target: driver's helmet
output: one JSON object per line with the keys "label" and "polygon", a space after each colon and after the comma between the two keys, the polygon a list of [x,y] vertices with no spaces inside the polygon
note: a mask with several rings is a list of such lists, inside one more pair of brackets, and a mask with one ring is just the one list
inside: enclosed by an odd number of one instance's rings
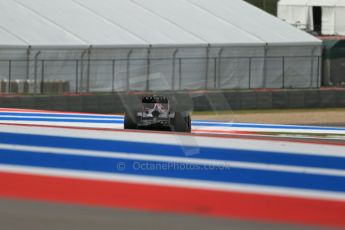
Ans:
{"label": "driver's helmet", "polygon": [[155,103],[154,106],[153,110],[160,111],[158,112],[163,112],[164,108],[164,106],[160,103]]}

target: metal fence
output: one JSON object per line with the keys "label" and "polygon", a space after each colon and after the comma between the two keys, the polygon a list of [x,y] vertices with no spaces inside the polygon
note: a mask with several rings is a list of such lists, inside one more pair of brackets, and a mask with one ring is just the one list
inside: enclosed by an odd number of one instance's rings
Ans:
{"label": "metal fence", "polygon": [[20,60],[0,60],[0,93],[51,94],[90,92],[141,91],[166,90],[196,90],[203,89],[207,90],[220,89],[282,88],[314,88],[319,87],[321,62],[321,56],[287,56],[265,57],[225,57],[203,58],[178,58],[116,59],[46,59]]}

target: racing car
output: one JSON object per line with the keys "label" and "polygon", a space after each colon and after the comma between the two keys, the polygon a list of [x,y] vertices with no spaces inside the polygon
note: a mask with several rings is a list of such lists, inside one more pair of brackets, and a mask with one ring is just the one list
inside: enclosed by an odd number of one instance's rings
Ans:
{"label": "racing car", "polygon": [[164,130],[168,131],[181,132],[191,132],[191,118],[189,112],[181,112],[173,111],[168,97],[152,95],[154,96],[142,96],[140,110],[138,111],[134,109],[129,109],[125,112],[124,123],[124,129],[147,129],[163,131]]}

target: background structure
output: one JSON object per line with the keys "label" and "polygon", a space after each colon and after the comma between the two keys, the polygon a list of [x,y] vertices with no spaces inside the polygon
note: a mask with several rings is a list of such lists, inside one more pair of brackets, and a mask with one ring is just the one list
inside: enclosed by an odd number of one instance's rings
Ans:
{"label": "background structure", "polygon": [[[1,88],[8,93],[14,92],[43,93],[66,91],[75,92],[149,91],[154,90],[244,89],[253,88],[315,88],[320,85],[321,41],[289,25],[241,0],[218,0],[210,2],[206,0],[169,1],[150,0],[138,1],[118,0],[114,1],[106,0],[65,0],[56,2],[40,0],[2,0],[0,4],[0,70]],[[49,84],[58,80],[59,84]]]}

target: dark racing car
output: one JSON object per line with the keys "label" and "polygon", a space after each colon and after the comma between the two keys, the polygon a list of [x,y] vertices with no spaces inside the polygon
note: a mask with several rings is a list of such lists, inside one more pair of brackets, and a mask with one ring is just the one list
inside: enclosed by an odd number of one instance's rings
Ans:
{"label": "dark racing car", "polygon": [[179,132],[191,132],[191,118],[189,112],[177,112],[172,109],[168,98],[163,96],[146,96],[142,97],[141,104],[141,110],[137,111],[134,109],[129,109],[125,112],[124,123],[124,129],[140,129],[163,130]]}

